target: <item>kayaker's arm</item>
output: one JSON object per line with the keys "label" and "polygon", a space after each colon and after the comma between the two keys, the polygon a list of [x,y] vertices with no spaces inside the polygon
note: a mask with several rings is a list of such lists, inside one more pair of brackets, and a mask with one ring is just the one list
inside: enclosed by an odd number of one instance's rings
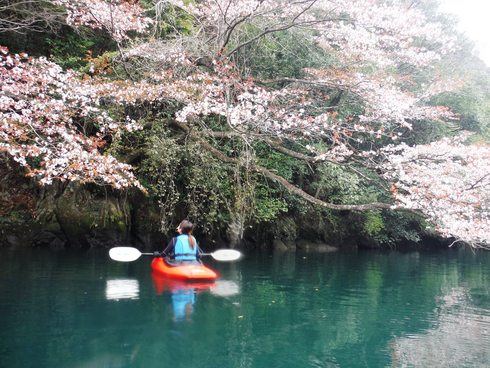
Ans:
{"label": "kayaker's arm", "polygon": [[167,257],[174,258],[175,256],[175,249],[176,237],[173,237],[169,242],[167,245],[167,246],[162,253]]}

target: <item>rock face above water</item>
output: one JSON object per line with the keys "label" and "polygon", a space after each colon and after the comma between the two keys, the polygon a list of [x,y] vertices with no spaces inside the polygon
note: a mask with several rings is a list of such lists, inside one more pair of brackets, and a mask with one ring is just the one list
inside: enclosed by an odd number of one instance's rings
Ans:
{"label": "rock face above water", "polygon": [[319,252],[323,253],[332,252],[338,251],[339,248],[332,246],[322,242],[318,242],[305,240],[302,239],[297,241],[274,239],[272,243],[272,247],[274,251],[279,252],[293,251],[300,250],[306,252]]}
{"label": "rock face above water", "polygon": [[107,248],[135,244],[147,249],[154,244],[163,244],[163,235],[149,231],[150,226],[144,226],[144,218],[148,219],[150,211],[146,208],[146,218],[141,211],[137,212],[143,218],[140,222],[135,216],[135,212],[128,199],[110,195],[102,196],[79,185],[71,185],[60,192],[54,190],[31,194],[36,200],[35,211],[18,202],[16,207],[2,217],[0,223],[0,246],[16,247],[21,246],[29,246],[48,247],[56,249],[68,247],[75,248]]}
{"label": "rock face above water", "polygon": [[81,188],[76,188],[72,190],[65,191],[62,196],[58,197],[55,201],[54,212],[56,220],[71,246],[83,248],[96,247],[119,246],[129,244],[130,212],[128,203],[112,197],[103,198],[99,198]]}
{"label": "rock face above water", "polygon": [[317,242],[305,240],[299,240],[297,243],[297,248],[301,250],[309,252],[313,251],[326,253],[329,252],[333,252],[338,251],[338,248],[327,244],[325,243]]}
{"label": "rock face above water", "polygon": [[283,241],[278,239],[274,239],[272,245],[274,251],[287,251],[291,250]]}

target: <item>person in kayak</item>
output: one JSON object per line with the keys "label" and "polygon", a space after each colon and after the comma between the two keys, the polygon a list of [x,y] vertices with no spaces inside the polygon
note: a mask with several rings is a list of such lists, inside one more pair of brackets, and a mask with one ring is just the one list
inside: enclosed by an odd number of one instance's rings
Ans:
{"label": "person in kayak", "polygon": [[192,234],[193,224],[187,220],[183,220],[177,228],[178,236],[172,238],[163,252],[168,260],[177,262],[179,263],[185,261],[198,261],[200,252],[200,250],[196,240]]}

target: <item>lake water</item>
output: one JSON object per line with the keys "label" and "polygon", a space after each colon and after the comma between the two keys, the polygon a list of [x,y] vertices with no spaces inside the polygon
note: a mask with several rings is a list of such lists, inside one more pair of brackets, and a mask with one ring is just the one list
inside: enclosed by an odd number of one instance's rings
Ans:
{"label": "lake water", "polygon": [[490,367],[490,253],[455,250],[432,252],[394,252],[249,254],[238,263],[228,264],[207,260],[207,264],[219,271],[222,279],[211,285],[196,285],[190,288],[151,276],[148,256],[127,264],[111,261],[105,251],[75,252],[34,249],[18,250],[0,249],[0,367],[261,367]]}

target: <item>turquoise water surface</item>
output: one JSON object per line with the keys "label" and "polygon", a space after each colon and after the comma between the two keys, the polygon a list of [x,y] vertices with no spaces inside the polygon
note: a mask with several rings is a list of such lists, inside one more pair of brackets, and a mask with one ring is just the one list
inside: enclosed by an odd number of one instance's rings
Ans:
{"label": "turquoise water surface", "polygon": [[74,252],[33,249],[18,250],[0,249],[0,367],[258,367],[490,367],[490,252],[451,250],[432,252],[285,253],[281,254],[251,253],[238,263],[228,264],[207,260],[207,264],[220,272],[222,278],[215,284],[181,285],[150,276],[149,257],[125,264],[111,261],[105,251]]}

